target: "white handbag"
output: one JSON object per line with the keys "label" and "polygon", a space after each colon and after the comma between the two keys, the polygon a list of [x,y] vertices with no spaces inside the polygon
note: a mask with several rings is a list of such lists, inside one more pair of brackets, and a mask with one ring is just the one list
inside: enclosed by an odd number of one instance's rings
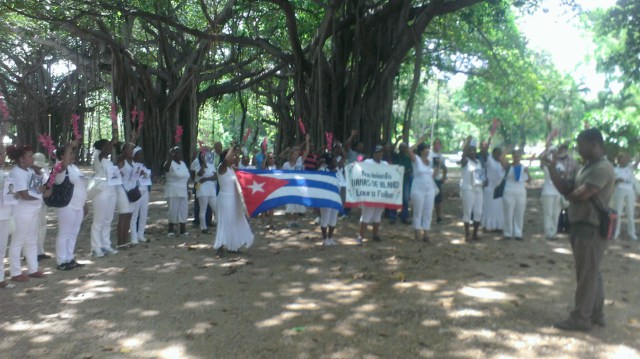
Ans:
{"label": "white handbag", "polygon": [[87,197],[88,199],[92,199],[94,198],[108,186],[106,179],[93,177],[89,181],[87,188]]}

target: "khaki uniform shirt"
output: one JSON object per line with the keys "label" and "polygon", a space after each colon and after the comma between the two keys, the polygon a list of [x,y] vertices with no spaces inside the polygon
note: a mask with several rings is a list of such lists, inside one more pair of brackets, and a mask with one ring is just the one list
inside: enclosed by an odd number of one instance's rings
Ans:
{"label": "khaki uniform shirt", "polygon": [[593,201],[595,201],[600,206],[607,207],[614,190],[615,176],[613,165],[607,159],[603,159],[579,169],[574,178],[574,189],[584,184],[587,184],[598,188],[600,190],[593,196],[585,200],[577,202],[571,201],[568,212],[570,224],[585,224],[595,226],[599,225],[599,219],[598,212]]}

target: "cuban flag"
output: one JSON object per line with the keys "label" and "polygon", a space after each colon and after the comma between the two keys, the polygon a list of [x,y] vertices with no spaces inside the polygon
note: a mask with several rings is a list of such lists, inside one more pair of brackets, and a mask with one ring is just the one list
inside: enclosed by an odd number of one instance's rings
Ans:
{"label": "cuban flag", "polygon": [[296,204],[309,207],[326,208],[334,208],[340,211],[343,209],[338,182],[335,173],[319,171],[292,171],[270,170],[237,170],[236,175],[244,203],[248,214],[253,217],[268,210],[290,204]]}

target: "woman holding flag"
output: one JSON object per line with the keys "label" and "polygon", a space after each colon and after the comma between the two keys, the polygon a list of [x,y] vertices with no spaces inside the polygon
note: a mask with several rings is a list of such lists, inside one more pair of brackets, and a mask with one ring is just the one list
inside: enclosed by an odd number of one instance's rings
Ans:
{"label": "woman holding flag", "polygon": [[249,225],[246,217],[238,190],[235,172],[232,167],[236,160],[239,153],[241,153],[240,146],[237,145],[231,148],[223,150],[221,154],[221,161],[218,167],[217,173],[218,183],[220,189],[217,200],[218,212],[218,223],[215,240],[213,247],[219,256],[223,255],[225,250],[236,252],[243,246],[248,248],[253,244],[254,236]]}
{"label": "woman holding flag", "polygon": [[[324,207],[320,209],[320,223],[323,240],[323,245],[328,246],[337,245],[333,238],[334,233],[338,215],[338,210],[334,208],[328,208]],[[323,171],[337,173],[338,169],[344,166],[346,159],[346,154],[339,142],[336,146],[336,152],[338,153],[327,152],[322,156],[323,164],[319,167],[318,171]],[[329,144],[328,148],[332,148],[331,144]]]}
{"label": "woman holding flag", "polygon": [[[306,134],[305,137],[305,149],[302,155],[300,155],[300,148],[297,146],[292,147],[288,155],[288,161],[283,164],[282,170],[304,170],[304,160],[307,156],[309,152],[309,145],[310,135]],[[285,208],[285,212],[289,218],[288,228],[296,228],[301,227],[297,221],[297,217],[301,213],[306,213],[306,207],[301,205],[291,204],[287,204]]]}

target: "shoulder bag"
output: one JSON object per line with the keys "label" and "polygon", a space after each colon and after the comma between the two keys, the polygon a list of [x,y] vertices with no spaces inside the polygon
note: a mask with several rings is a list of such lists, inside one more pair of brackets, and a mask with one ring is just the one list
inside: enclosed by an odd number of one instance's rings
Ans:
{"label": "shoulder bag", "polygon": [[53,184],[52,188],[52,194],[48,197],[43,199],[45,204],[50,207],[59,208],[67,207],[70,202],[73,195],[74,189],[74,184],[72,184],[69,178],[69,173],[67,169],[65,172],[65,178],[63,182],[59,184]]}
{"label": "shoulder bag", "polygon": [[137,184],[135,187],[127,191],[123,185],[123,189],[125,190],[129,202],[133,203],[139,200],[141,197],[142,196],[138,186]]}
{"label": "shoulder bag", "polygon": [[618,219],[618,213],[613,209],[607,206],[603,206],[600,202],[596,200],[594,194],[590,199],[597,211],[600,224],[599,225],[599,230],[601,237],[606,240],[612,240],[615,235],[615,231]]}
{"label": "shoulder bag", "polygon": [[502,180],[499,185],[494,188],[493,197],[495,199],[500,198],[504,195],[503,194],[506,184],[506,179],[508,174],[511,167],[510,165],[505,171],[505,174]]}

